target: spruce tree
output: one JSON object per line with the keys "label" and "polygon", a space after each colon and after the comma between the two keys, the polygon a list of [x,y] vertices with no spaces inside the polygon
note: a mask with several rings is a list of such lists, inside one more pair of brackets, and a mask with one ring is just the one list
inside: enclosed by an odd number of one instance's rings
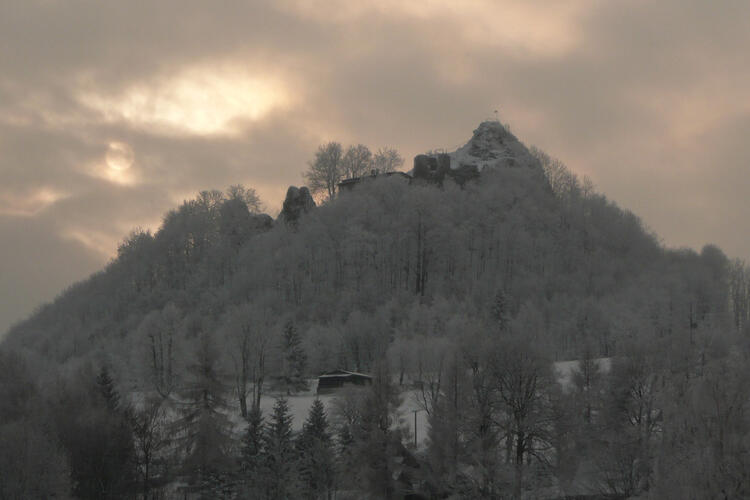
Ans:
{"label": "spruce tree", "polygon": [[270,419],[265,428],[263,456],[266,468],[265,473],[265,487],[268,498],[281,499],[295,497],[296,488],[294,482],[298,474],[297,469],[296,451],[293,444],[292,435],[292,419],[287,400],[282,397],[276,400]]}
{"label": "spruce tree", "polygon": [[380,498],[394,498],[398,489],[394,476],[394,461],[400,449],[400,433],[391,429],[397,418],[397,412],[401,401],[385,365],[380,365],[376,367],[372,384],[362,402],[363,406],[360,420],[352,433],[353,440],[349,451],[353,464],[357,465],[356,478],[359,485]]}
{"label": "spruce tree", "polygon": [[261,409],[254,405],[248,413],[247,419],[247,427],[244,434],[241,446],[240,469],[240,482],[243,486],[243,493],[242,498],[254,498],[261,497],[265,487],[264,452],[265,428],[265,424]]}
{"label": "spruce tree", "polygon": [[307,382],[305,378],[305,373],[307,366],[307,356],[301,344],[301,338],[298,331],[293,322],[289,321],[285,326],[283,332],[281,348],[283,355],[283,372],[282,377],[287,395],[291,395],[292,392],[296,392],[307,389]]}
{"label": "spruce tree", "polygon": [[247,426],[242,445],[242,456],[243,468],[250,471],[258,465],[258,461],[263,450],[264,430],[264,420],[261,409],[254,405],[248,413],[247,422]]}
{"label": "spruce tree", "polygon": [[182,461],[183,473],[195,490],[204,493],[214,491],[220,487],[223,478],[229,467],[229,448],[231,444],[231,424],[226,415],[227,403],[225,397],[226,389],[218,372],[218,355],[210,338],[204,334],[199,343],[194,364],[188,367],[191,380],[183,395],[184,401],[182,416],[176,424],[181,451],[184,457]]}
{"label": "spruce tree", "polygon": [[324,406],[318,398],[314,400],[297,442],[300,458],[300,475],[306,498],[311,500],[329,497],[333,487],[334,477],[334,453],[332,439]]}
{"label": "spruce tree", "polygon": [[106,366],[102,366],[100,372],[96,378],[96,383],[101,395],[104,399],[109,410],[113,411],[117,411],[119,408],[120,397],[118,392]]}

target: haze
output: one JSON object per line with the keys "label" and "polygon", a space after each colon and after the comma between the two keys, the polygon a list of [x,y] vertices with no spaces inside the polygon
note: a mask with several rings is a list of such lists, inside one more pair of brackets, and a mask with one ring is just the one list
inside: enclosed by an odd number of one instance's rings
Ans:
{"label": "haze", "polygon": [[10,0],[0,6],[0,333],[69,285],[103,266],[114,255],[118,242],[135,226],[157,229],[163,213],[198,191],[241,183],[256,189],[274,215],[288,186],[302,184],[301,171],[319,143],[328,140],[398,148],[409,164],[413,155],[434,148],[452,149],[466,141],[479,121],[498,115],[526,145],[534,144],[562,160],[580,175],[588,175],[603,194],[635,212],[671,246],[699,247],[708,242],[719,244],[730,257],[750,258],[750,243],[744,222],[750,217],[747,137],[750,132],[750,63],[750,5],[743,1],[709,2],[667,0],[659,2],[529,1],[479,1],[368,2],[287,0],[268,2],[221,2],[210,6],[196,1],[127,2]]}

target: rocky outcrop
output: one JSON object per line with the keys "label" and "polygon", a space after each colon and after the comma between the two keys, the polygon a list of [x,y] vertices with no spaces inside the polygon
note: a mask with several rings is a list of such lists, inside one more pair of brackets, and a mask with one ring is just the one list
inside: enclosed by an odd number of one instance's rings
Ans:
{"label": "rocky outcrop", "polygon": [[279,218],[288,224],[295,225],[302,214],[310,211],[316,206],[308,188],[303,186],[299,188],[294,186],[290,186],[287,192]]}
{"label": "rocky outcrop", "polygon": [[414,159],[414,168],[412,172],[414,178],[430,182],[442,183],[447,177],[462,185],[468,181],[479,177],[480,172],[488,168],[528,168],[541,172],[542,168],[540,163],[516,137],[504,126],[498,121],[485,121],[473,132],[473,136],[465,145],[450,153],[441,153],[417,155]]}
{"label": "rocky outcrop", "polygon": [[515,136],[504,126],[498,121],[484,121],[474,131],[471,140],[466,144],[451,154],[453,168],[457,168],[462,165],[475,165],[480,172],[486,168],[507,167],[518,167],[529,168],[541,171],[541,164]]}

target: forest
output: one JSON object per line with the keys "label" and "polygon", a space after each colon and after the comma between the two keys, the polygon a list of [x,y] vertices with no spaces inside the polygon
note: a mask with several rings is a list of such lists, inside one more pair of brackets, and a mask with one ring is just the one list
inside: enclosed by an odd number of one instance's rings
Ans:
{"label": "forest", "polygon": [[[374,175],[343,193],[321,184],[325,199],[274,219],[260,212],[262,204],[251,187],[204,191],[166,214],[158,231],[133,230],[104,269],[76,284],[9,331],[0,351],[0,498],[245,498],[249,499],[542,498],[750,498],[750,403],[745,387],[750,381],[750,268],[711,244],[700,250],[666,248],[633,212],[622,209],[541,149],[514,144],[525,156],[516,166],[483,169],[479,178],[460,185],[447,178],[440,183]],[[289,403],[296,395],[310,393],[319,374],[338,369],[371,374],[371,386],[340,391],[327,404],[315,399],[300,429],[294,428]],[[428,421],[427,438],[415,447],[401,408],[404,398],[414,398]],[[562,384],[555,362],[573,361],[572,375]],[[273,409],[264,411],[260,400],[274,397]],[[398,153],[387,150],[397,166]]]}

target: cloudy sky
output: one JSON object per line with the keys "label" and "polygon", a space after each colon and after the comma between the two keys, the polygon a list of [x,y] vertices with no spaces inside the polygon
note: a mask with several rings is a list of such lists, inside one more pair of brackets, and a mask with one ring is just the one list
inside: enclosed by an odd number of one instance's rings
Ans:
{"label": "cloudy sky", "polygon": [[258,190],[271,213],[277,212],[288,184],[301,184],[301,172],[318,144],[327,140],[397,147],[407,159],[431,148],[453,148],[467,141],[479,121],[492,117],[495,108],[519,138],[560,158],[580,175],[588,175],[605,195],[637,213],[670,246],[700,247],[707,242],[717,243],[731,256],[750,260],[750,202],[750,56],[750,4],[743,0],[715,2],[691,0],[628,1],[350,0],[197,1],[5,0],[0,3],[0,332],[72,283],[105,265],[120,241],[134,226],[157,228],[162,214],[199,190],[243,183]]}

